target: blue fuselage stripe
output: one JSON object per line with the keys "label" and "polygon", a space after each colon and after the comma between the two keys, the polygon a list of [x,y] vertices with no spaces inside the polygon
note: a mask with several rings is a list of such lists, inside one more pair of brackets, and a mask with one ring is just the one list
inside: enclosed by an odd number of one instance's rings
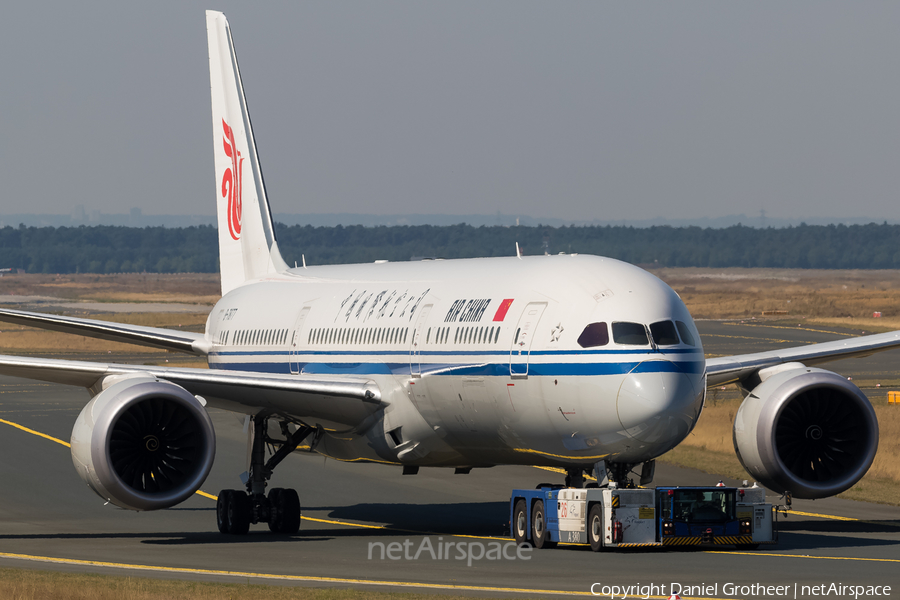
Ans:
{"label": "blue fuselage stripe", "polygon": [[[639,361],[582,363],[560,362],[532,362],[512,365],[513,373],[548,377],[579,376],[623,375],[633,371],[643,373],[663,373],[667,372],[701,374],[705,365],[704,361],[676,361],[661,360]],[[305,374],[404,375],[410,374],[410,360],[399,362],[318,362],[296,361],[289,363],[285,356],[285,360],[274,362],[210,362],[210,368],[287,374],[291,372],[291,364]],[[510,362],[505,362],[450,363],[416,362],[420,373],[435,376],[469,376],[510,377]]]}

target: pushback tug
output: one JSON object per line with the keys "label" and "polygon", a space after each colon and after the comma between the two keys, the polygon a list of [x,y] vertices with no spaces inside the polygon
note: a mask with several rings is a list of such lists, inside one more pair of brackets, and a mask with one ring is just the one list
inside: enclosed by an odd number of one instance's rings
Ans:
{"label": "pushback tug", "polygon": [[555,547],[558,543],[589,544],[595,552],[605,548],[667,546],[712,546],[731,545],[751,550],[762,544],[774,544],[777,540],[775,509],[766,500],[763,487],[669,487],[621,489],[611,482],[608,487],[569,488],[544,484],[533,490],[518,489],[513,491],[510,502],[510,525],[512,535],[519,544],[529,542],[538,548]]}

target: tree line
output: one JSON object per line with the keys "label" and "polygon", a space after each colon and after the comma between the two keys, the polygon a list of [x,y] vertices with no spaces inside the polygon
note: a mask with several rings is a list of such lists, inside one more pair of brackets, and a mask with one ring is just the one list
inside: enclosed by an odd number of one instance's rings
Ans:
{"label": "tree line", "polygon": [[[615,226],[512,227],[455,225],[451,226],[346,226],[324,227],[275,225],[280,250],[288,264],[300,263],[303,255],[309,265],[367,262],[378,260],[402,261],[420,258],[454,258],[514,256],[517,242],[525,255],[566,252],[606,256],[637,264],[676,267],[745,267],[842,269],[900,269],[900,225],[874,224],[862,225],[801,226],[761,229],[739,225],[725,228],[655,226],[646,228]],[[47,273],[178,272],[214,272],[218,270],[217,230],[210,226],[193,226],[185,228],[100,226],[54,227],[17,227],[0,227],[0,267]]]}

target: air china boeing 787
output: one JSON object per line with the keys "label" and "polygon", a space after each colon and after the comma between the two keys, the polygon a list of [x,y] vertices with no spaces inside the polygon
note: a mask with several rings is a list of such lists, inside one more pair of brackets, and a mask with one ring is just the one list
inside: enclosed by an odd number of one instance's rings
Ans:
{"label": "air china boeing 787", "polygon": [[[697,423],[708,386],[737,383],[747,395],[733,424],[735,448],[748,473],[773,490],[807,498],[827,497],[848,489],[867,472],[877,449],[878,425],[866,395],[843,377],[814,365],[900,346],[900,331],[770,352],[705,360],[700,338],[688,310],[675,292],[655,276],[621,261],[586,255],[537,256],[289,268],[279,252],[229,26],[224,15],[210,10],[207,15],[222,294],[201,334],[10,310],[0,310],[0,320],[83,335],[206,356],[210,369],[169,368],[0,356],[0,373],[86,387],[93,396],[75,422],[71,440],[73,461],[81,478],[104,499],[126,509],[151,510],[174,506],[197,491],[210,471],[216,450],[208,406],[250,416],[251,462],[244,490],[225,490],[218,495],[217,520],[222,533],[245,533],[251,523],[266,522],[274,532],[296,532],[300,521],[299,496],[293,489],[265,489],[274,469],[286,455],[300,447],[339,459],[395,464],[412,474],[422,467],[477,468],[508,464],[557,466],[567,470],[567,483],[578,485],[587,472],[623,485],[636,468],[645,484],[652,478],[654,459],[679,444]],[[266,442],[280,449],[267,458]]]}

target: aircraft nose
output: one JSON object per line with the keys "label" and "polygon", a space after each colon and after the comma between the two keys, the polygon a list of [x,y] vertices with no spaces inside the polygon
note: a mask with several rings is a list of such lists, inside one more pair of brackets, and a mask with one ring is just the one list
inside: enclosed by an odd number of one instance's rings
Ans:
{"label": "aircraft nose", "polygon": [[636,440],[652,444],[675,445],[687,436],[700,412],[703,390],[699,377],[683,371],[674,362],[663,360],[640,362],[624,379],[617,395],[617,410],[620,423],[627,434]]}

